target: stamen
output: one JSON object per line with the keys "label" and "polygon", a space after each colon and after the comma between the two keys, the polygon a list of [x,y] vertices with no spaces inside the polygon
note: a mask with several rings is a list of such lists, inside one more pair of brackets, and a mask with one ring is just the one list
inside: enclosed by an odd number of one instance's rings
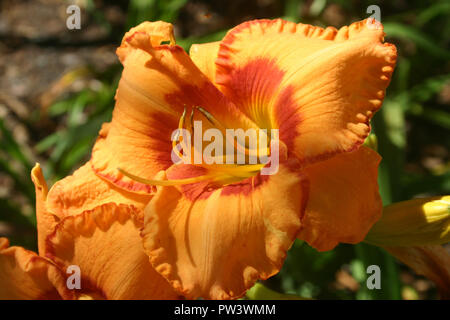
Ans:
{"label": "stamen", "polygon": [[224,126],[213,117],[212,114],[207,111],[203,108],[199,106],[194,107],[203,114],[207,119],[210,123],[216,126],[220,126],[223,130],[224,128]]}
{"label": "stamen", "polygon": [[[219,182],[223,185],[254,176],[266,165],[264,164],[229,164],[221,163],[226,155],[219,156],[221,161],[216,161],[212,164],[200,164],[203,168],[213,171],[208,174],[191,178],[171,180],[151,180],[142,178],[129,173],[119,167],[117,170],[132,180],[148,185],[165,186],[171,186],[189,184],[204,181]],[[214,126],[225,132],[225,136],[228,143],[232,143],[235,149],[248,155],[258,155],[258,153],[266,155],[270,152],[270,148],[266,146],[258,150],[250,149],[240,144],[236,137],[229,137],[226,133],[226,128],[210,113],[202,107],[196,106],[191,109],[190,120],[190,132],[194,135],[194,114],[196,109]],[[178,130],[178,134],[172,143],[174,151],[179,158],[183,160],[183,156],[177,146],[178,142],[186,143],[187,141],[183,134],[183,130],[186,124],[186,119],[187,109],[185,104],[184,110],[179,120]],[[183,147],[191,147],[193,152],[197,152],[192,144],[191,146]]]}
{"label": "stamen", "polygon": [[117,168],[118,171],[132,180],[148,185],[161,186],[170,186],[190,184],[208,180],[212,181],[220,181],[226,177],[222,175],[206,175],[189,178],[184,179],[162,180],[151,180],[136,176],[120,168]]}
{"label": "stamen", "polygon": [[192,131],[191,133],[193,137],[195,133],[194,130],[194,123],[193,125],[194,119],[193,121],[194,116],[194,112],[195,108],[193,108],[191,109],[190,120],[190,124]]}
{"label": "stamen", "polygon": [[[248,156],[257,156],[262,154],[267,155],[268,155],[268,147],[263,148],[255,150],[253,149],[251,150],[244,145],[244,146],[240,144],[237,140],[230,141],[228,136],[225,133],[226,140],[230,143],[232,143],[235,149],[239,152],[243,153]],[[212,124],[226,132],[226,128],[210,113],[200,106],[194,107],[203,114],[211,124]]]}
{"label": "stamen", "polygon": [[[175,153],[178,157],[180,159],[184,158],[183,157],[178,149],[176,145],[180,140],[180,139],[182,136],[182,129],[184,128],[186,111],[186,106],[184,106],[184,110],[182,115],[180,118],[178,127],[177,136],[172,142],[172,148]],[[183,141],[185,140],[184,138]]]}
{"label": "stamen", "polygon": [[259,172],[264,166],[264,164],[212,164],[208,165],[204,165],[203,167],[213,170],[218,171],[226,172],[231,175],[238,176],[242,176],[240,175],[236,175],[236,172],[243,172],[248,173],[244,175],[250,174],[250,176]]}

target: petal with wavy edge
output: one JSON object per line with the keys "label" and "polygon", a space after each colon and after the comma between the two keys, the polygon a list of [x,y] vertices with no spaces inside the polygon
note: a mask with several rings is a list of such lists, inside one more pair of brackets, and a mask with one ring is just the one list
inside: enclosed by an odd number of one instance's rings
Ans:
{"label": "petal with wavy edge", "polygon": [[[123,175],[116,169],[119,168],[143,178],[152,179],[156,173],[169,167],[173,164],[171,157],[172,146],[171,135],[178,127],[179,120],[185,107],[189,113],[195,107],[200,106],[207,110],[226,128],[244,128],[256,126],[230,102],[223,95],[195,65],[185,51],[180,46],[161,44],[163,40],[171,40],[171,33],[167,31],[167,24],[157,27],[163,22],[145,22],[127,32],[117,53],[124,67],[116,96],[116,102],[111,123],[104,126],[92,151],[92,167],[98,175],[125,190],[141,193],[151,193],[155,190],[150,186],[134,181]],[[193,119],[203,121],[205,129],[209,122],[198,111]],[[158,29],[156,39],[154,33]]]}
{"label": "petal with wavy edge", "polygon": [[[277,273],[280,269],[286,256],[286,252],[292,244],[300,226],[300,219],[307,196],[307,183],[297,171],[291,167],[299,164],[296,160],[280,165],[279,173],[269,176],[256,176],[224,187],[209,189],[202,183],[181,187],[181,192],[174,187],[161,187],[146,209],[144,227],[142,233],[145,250],[156,270],[168,279],[177,290],[188,298],[223,299],[230,299],[239,297],[259,279],[265,279]],[[167,177],[171,179],[188,177],[194,167],[180,165],[168,170]]]}
{"label": "petal with wavy edge", "polygon": [[278,19],[248,21],[230,30],[221,42],[216,63],[216,81],[222,92],[259,126],[265,128],[279,128],[281,137],[291,152],[304,162],[313,162],[328,158],[335,154],[353,150],[363,143],[370,130],[369,121],[375,112],[380,108],[395,65],[397,53],[394,45],[383,43],[383,29],[381,24],[370,19],[352,24],[339,30],[330,27],[325,29]]}
{"label": "petal with wavy edge", "polygon": [[17,246],[9,246],[9,241],[5,238],[0,238],[0,300],[27,300],[68,299],[73,298],[73,294],[67,289],[64,275],[61,270],[49,261],[33,252]]}
{"label": "petal with wavy edge", "polygon": [[372,226],[381,217],[382,209],[382,204],[378,189],[377,179],[378,175],[378,166],[381,158],[374,150],[362,147],[353,152],[341,154],[328,160],[322,161],[305,168],[305,172],[310,182],[310,193],[304,217],[303,217],[301,230],[298,236],[320,251],[331,250],[340,242],[349,243],[357,243],[362,241]]}
{"label": "petal with wavy edge", "polygon": [[88,210],[92,210],[96,207],[112,202],[118,204],[131,205],[142,211],[151,198],[151,195],[142,194],[138,194],[124,190],[105,180],[97,176],[93,170],[91,162],[88,162],[73,173],[73,175],[68,176],[54,184],[48,193],[46,206],[48,211],[58,216],[60,219],[69,215],[76,215]]}
{"label": "petal with wavy edge", "polygon": [[54,232],[47,239],[47,257],[55,261],[60,268],[64,270],[71,265],[79,266],[81,273],[81,290],[76,292],[78,296],[91,296],[114,300],[121,299],[174,299],[178,297],[166,280],[153,269],[142,247],[142,242],[139,231],[142,226],[142,213],[130,206],[109,203],[78,215],[66,217],[59,223]]}

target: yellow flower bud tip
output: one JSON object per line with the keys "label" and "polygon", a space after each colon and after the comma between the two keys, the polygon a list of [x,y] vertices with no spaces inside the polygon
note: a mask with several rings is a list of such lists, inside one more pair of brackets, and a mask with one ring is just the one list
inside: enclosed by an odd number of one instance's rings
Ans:
{"label": "yellow flower bud tip", "polygon": [[372,227],[364,241],[368,243],[381,246],[397,246],[430,245],[443,244],[450,241],[450,196],[440,196],[428,198],[411,200],[397,203],[384,207],[382,218]]}

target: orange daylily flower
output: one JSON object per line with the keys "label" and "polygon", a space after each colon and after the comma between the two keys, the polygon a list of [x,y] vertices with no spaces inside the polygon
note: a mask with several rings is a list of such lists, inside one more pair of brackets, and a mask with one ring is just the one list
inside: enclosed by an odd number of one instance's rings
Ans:
{"label": "orange daylily flower", "polygon": [[[103,148],[102,166],[97,167],[94,154],[94,169],[109,180],[130,190],[145,187],[117,173],[117,166],[146,179],[153,179],[159,162],[145,163],[152,156],[160,154],[159,169],[166,169],[163,179],[176,180],[208,175],[208,169],[170,163],[170,134],[176,127],[184,106],[202,106],[228,127],[249,127],[249,119],[259,128],[279,128],[281,139],[288,151],[277,175],[264,178],[259,175],[206,192],[207,182],[174,187],[162,187],[147,207],[143,233],[144,245],[155,268],[171,281],[175,288],[188,297],[223,298],[240,296],[256,279],[269,277],[278,271],[295,236],[299,236],[321,250],[331,249],[339,242],[360,242],[380,214],[381,207],[376,180],[379,156],[371,150],[359,147],[370,130],[368,121],[380,106],[395,63],[396,52],[394,46],[381,43],[383,35],[381,25],[364,21],[338,31],[332,28],[324,29],[279,20],[246,22],[231,30],[221,42],[192,46],[191,59],[177,46],[159,45],[161,40],[172,41],[170,24],[147,23],[133,29],[125,36],[118,53],[125,68],[118,94],[115,115],[125,124],[122,114],[126,112],[134,119],[142,119],[137,129],[131,129],[133,134],[113,133],[102,142],[104,146],[110,141],[110,149]],[[166,137],[166,146],[154,152],[147,150],[144,160],[125,158],[127,154],[140,152],[130,142],[122,154],[117,140],[136,136],[143,131],[145,136],[150,146],[149,133],[155,132],[159,138]],[[130,90],[134,84],[133,99],[121,95],[121,89]],[[155,131],[162,123],[170,130]],[[306,212],[302,210],[309,191]],[[109,165],[107,154],[115,154]],[[142,131],[144,119],[148,129]]]}
{"label": "orange daylily flower", "polygon": [[[19,247],[10,247],[6,238],[0,238],[0,299],[175,299],[179,297],[172,289],[164,278],[153,269],[142,247],[139,232],[143,223],[143,213],[132,205],[118,204],[111,202],[103,204],[77,214],[75,211],[52,214],[47,207],[47,186],[38,164],[32,171],[32,179],[36,187],[39,255]],[[66,283],[70,275],[68,266],[78,266],[81,271],[81,289],[70,289]],[[102,183],[98,181],[89,186],[98,187]]]}
{"label": "orange daylily flower", "polygon": [[[381,106],[396,60],[396,48],[384,42],[382,24],[369,19],[340,29],[315,27],[276,19],[248,21],[230,30],[222,41],[192,46],[189,55],[175,43],[172,25],[164,22],[146,22],[130,30],[124,37],[117,53],[124,68],[117,92],[112,121],[103,126],[92,152],[91,160],[71,176],[56,183],[38,206],[39,249],[61,269],[71,263],[82,263],[93,289],[101,289],[102,296],[111,297],[119,290],[107,279],[121,262],[131,269],[133,265],[145,265],[141,257],[142,245],[154,269],[147,271],[154,278],[154,270],[167,280],[176,291],[188,298],[224,299],[241,297],[258,279],[266,279],[279,271],[294,240],[298,237],[319,250],[330,250],[340,242],[355,243],[362,241],[370,228],[380,218],[382,206],[378,192],[377,173],[380,155],[362,145],[370,130],[369,120]],[[280,145],[279,171],[273,175],[260,175],[261,166],[198,165],[174,164],[171,159],[173,130],[185,126],[185,114],[206,128],[279,129]],[[97,265],[105,262],[112,264],[103,273]],[[122,240],[129,236],[134,240],[124,245]],[[142,243],[135,233],[141,227]]]}
{"label": "orange daylily flower", "polygon": [[[338,30],[331,28],[324,29],[278,20],[249,21],[235,27],[220,42],[192,46],[190,59],[203,73],[196,72],[185,53],[171,45],[149,46],[149,40],[136,41],[133,36],[146,34],[151,39],[153,24],[143,24],[126,36],[119,52],[128,52],[122,59],[126,68],[132,64],[153,79],[135,78],[137,86],[156,88],[154,70],[165,70],[160,79],[166,89],[175,84],[174,93],[163,92],[171,98],[165,100],[166,109],[182,111],[182,103],[202,106],[217,118],[227,120],[226,116],[235,112],[233,108],[224,115],[207,95],[211,86],[204,76],[219,90],[211,90],[217,101],[231,101],[240,112],[238,121],[244,122],[250,119],[259,128],[279,128],[281,142],[288,152],[280,153],[280,170],[276,175],[263,177],[257,173],[249,178],[209,190],[206,182],[160,188],[147,207],[143,230],[144,246],[156,270],[165,276],[179,292],[190,298],[232,298],[241,296],[256,280],[268,278],[279,271],[288,249],[297,236],[320,250],[330,250],[340,242],[356,243],[362,241],[372,225],[380,217],[382,206],[378,192],[377,169],[380,158],[376,152],[361,146],[370,131],[369,120],[381,105],[396,60],[396,51],[393,45],[383,43],[382,25],[373,21],[363,21]],[[185,165],[171,165],[160,178],[170,181],[208,175],[208,169]],[[142,169],[139,175],[152,180],[152,174]],[[145,110],[156,110],[151,105],[147,104]],[[142,87],[137,92],[150,93]],[[177,127],[174,116],[172,129]]]}

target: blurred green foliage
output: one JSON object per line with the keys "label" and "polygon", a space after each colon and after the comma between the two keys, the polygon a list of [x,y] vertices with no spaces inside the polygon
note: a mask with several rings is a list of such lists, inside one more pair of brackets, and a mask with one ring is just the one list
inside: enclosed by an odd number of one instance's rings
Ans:
{"label": "blurred green foliage", "polygon": [[[379,152],[383,157],[379,176],[380,190],[384,204],[409,199],[415,196],[450,193],[450,176],[448,158],[441,168],[409,170],[406,163],[420,163],[421,147],[438,143],[446,149],[450,149],[450,127],[449,96],[445,100],[441,96],[445,86],[450,90],[450,1],[377,1],[287,0],[281,2],[282,11],[273,13],[273,17],[282,17],[289,20],[326,26],[331,14],[340,14],[343,25],[369,17],[365,10],[369,5],[378,4],[381,9],[381,20],[385,28],[387,41],[395,43],[399,53],[398,63],[382,109],[375,117],[372,124],[378,139]],[[399,270],[404,269],[395,260],[381,249],[366,244],[350,245],[341,245],[332,251],[320,253],[298,240],[293,247],[280,274],[265,282],[269,287],[281,292],[296,294],[303,297],[327,299],[401,299],[402,289],[415,290],[400,281]],[[48,109],[46,116],[36,111],[25,125],[29,127],[47,117],[61,124],[56,131],[41,139],[34,147],[34,151],[44,162],[43,167],[50,184],[70,173],[89,157],[89,153],[102,123],[109,120],[114,103],[114,96],[121,68],[118,64],[99,74],[90,69],[94,78],[100,80],[100,86],[81,90],[53,103]],[[35,224],[34,214],[25,209],[34,207],[34,188],[28,175],[36,159],[26,153],[0,118],[0,172],[10,177],[17,192],[22,194],[18,199],[0,198],[0,222],[8,223],[18,230],[34,230]],[[118,44],[122,34],[131,27],[145,20],[164,20],[176,23],[188,0],[131,0],[128,4],[126,21],[122,30],[113,36]],[[225,35],[227,27],[198,36],[177,39],[177,43],[188,50],[191,44],[219,40]],[[368,290],[365,284],[367,275],[365,269],[372,264],[380,265],[382,272],[382,290]],[[97,10],[94,1],[88,1],[87,11],[107,32],[115,33],[102,11]],[[10,235],[12,243],[35,249],[35,233],[26,232]],[[350,273],[358,285],[354,290],[337,285],[336,278],[339,271]],[[434,291],[430,291],[428,298],[434,298]],[[237,1],[241,6],[250,5]]]}

